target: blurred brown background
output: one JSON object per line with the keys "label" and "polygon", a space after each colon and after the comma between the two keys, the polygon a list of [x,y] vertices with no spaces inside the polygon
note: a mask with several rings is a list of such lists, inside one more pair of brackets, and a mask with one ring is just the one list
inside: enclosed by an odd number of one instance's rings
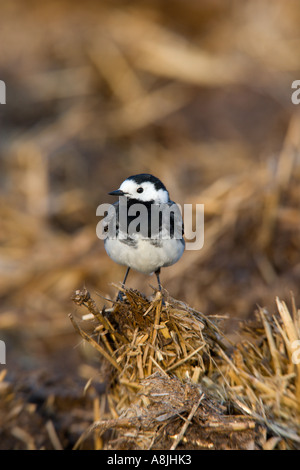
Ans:
{"label": "blurred brown background", "polygon": [[[162,272],[162,283],[171,295],[208,314],[230,315],[234,329],[238,319],[250,317],[258,303],[273,311],[275,295],[289,301],[292,290],[299,305],[300,249],[300,125],[299,108],[291,103],[291,83],[300,77],[300,9],[298,0],[253,0],[249,2],[224,0],[58,1],[50,2],[3,0],[1,4],[0,33],[0,79],[5,81],[7,89],[6,105],[0,105],[0,244],[0,338],[6,341],[8,373],[46,369],[75,376],[82,359],[78,340],[67,314],[76,310],[70,299],[73,290],[86,286],[102,306],[107,302],[96,294],[115,297],[116,289],[111,284],[123,280],[124,270],[109,259],[96,235],[96,207],[103,202],[113,202],[107,194],[131,174],[150,172],[162,179],[174,200],[180,203],[205,203],[205,241],[203,250],[186,252],[180,262]],[[132,272],[127,284],[149,295],[156,280]]]}

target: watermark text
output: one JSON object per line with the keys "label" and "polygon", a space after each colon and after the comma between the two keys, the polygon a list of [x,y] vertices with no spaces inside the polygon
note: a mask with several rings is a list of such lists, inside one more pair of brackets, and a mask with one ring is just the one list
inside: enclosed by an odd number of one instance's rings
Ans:
{"label": "watermark text", "polygon": [[0,104],[6,104],[6,86],[4,81],[2,80],[0,80]]}
{"label": "watermark text", "polygon": [[300,104],[300,80],[296,80],[292,82],[292,89],[295,89],[291,96],[291,100],[294,105],[296,105]]}
{"label": "watermark text", "polygon": [[0,364],[6,364],[6,345],[4,341],[0,340]]}
{"label": "watermark text", "polygon": [[96,231],[98,238],[104,240],[108,237],[111,239],[117,238],[121,240],[138,237],[144,239],[160,240],[173,239],[180,239],[184,236],[186,244],[186,250],[200,250],[204,244],[204,204],[184,204],[183,208],[178,204],[151,204],[147,205],[140,203],[128,204],[127,197],[119,197],[119,205],[105,204],[99,204],[95,215],[104,217],[97,225]]}

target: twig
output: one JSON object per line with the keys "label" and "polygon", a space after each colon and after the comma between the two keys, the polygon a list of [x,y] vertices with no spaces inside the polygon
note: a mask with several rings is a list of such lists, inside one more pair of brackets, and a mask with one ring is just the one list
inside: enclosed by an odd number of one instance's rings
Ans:
{"label": "twig", "polygon": [[204,393],[202,393],[197,403],[194,404],[190,413],[182,428],[175,441],[172,445],[170,449],[171,450],[175,450],[177,446],[182,439],[186,431],[192,420],[192,419],[196,412],[201,402],[204,397]]}
{"label": "twig", "polygon": [[82,291],[76,290],[71,299],[78,305],[84,305],[98,320],[109,332],[124,343],[127,343],[128,341],[124,336],[119,334],[114,328],[111,324],[101,313],[97,307],[96,303],[90,296],[89,292],[84,288]]}
{"label": "twig", "polygon": [[161,373],[167,377],[169,377],[165,370],[162,369],[162,368],[154,358],[154,357],[151,356],[150,358],[152,361],[160,371]]}

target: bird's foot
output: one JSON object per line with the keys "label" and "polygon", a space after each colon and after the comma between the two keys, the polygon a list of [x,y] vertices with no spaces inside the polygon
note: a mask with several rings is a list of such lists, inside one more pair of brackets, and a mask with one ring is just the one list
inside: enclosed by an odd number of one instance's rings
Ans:
{"label": "bird's foot", "polygon": [[123,302],[124,300],[125,295],[124,294],[122,291],[119,291],[117,296],[116,301],[119,302],[117,301]]}

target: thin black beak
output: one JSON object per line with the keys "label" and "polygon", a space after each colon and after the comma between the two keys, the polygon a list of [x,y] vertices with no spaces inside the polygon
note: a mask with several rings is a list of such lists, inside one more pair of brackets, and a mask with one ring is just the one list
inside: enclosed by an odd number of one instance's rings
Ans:
{"label": "thin black beak", "polygon": [[116,196],[123,196],[125,194],[122,190],[118,189],[108,193],[109,195]]}

